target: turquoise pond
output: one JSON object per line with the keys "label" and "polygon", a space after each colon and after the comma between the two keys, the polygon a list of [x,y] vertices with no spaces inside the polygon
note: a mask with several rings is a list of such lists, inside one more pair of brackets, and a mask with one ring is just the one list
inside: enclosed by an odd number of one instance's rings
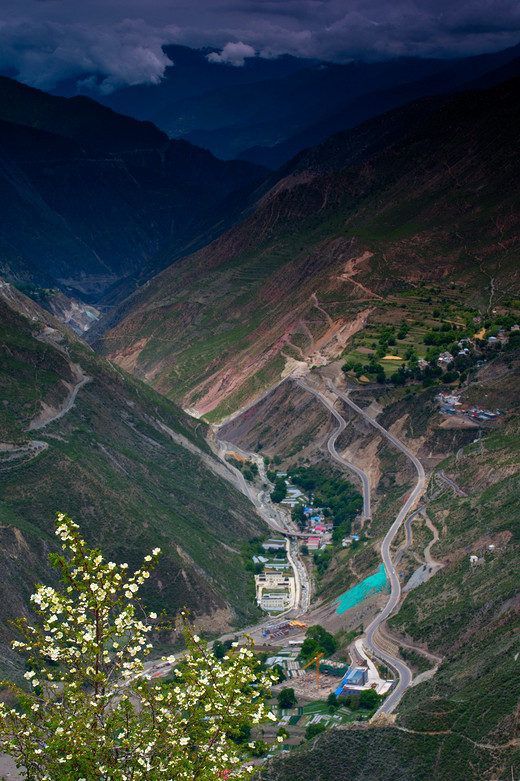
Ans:
{"label": "turquoise pond", "polygon": [[341,614],[358,604],[371,595],[382,591],[387,588],[387,580],[384,565],[381,564],[378,571],[373,575],[367,578],[357,585],[342,595],[334,602],[338,604],[336,610],[337,614]]}

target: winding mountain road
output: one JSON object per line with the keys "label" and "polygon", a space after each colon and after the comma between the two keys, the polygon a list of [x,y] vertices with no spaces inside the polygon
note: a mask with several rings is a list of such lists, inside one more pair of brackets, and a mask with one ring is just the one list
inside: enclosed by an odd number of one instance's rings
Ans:
{"label": "winding mountain road", "polygon": [[378,646],[375,635],[379,627],[392,613],[399,601],[401,594],[400,580],[395,570],[390,551],[391,545],[402,523],[424,490],[426,477],[422,464],[410,450],[394,436],[372,418],[346,395],[338,390],[329,379],[327,384],[330,390],[340,398],[382,434],[412,462],[417,472],[417,481],[415,486],[384,538],[381,547],[381,555],[390,585],[390,595],[387,603],[383,610],[376,616],[367,628],[364,639],[365,647],[386,663],[396,670],[399,676],[398,684],[385,701],[383,706],[376,712],[375,717],[383,713],[389,714],[395,709],[404,692],[410,685],[412,681],[412,673],[406,664],[399,659],[390,655]]}
{"label": "winding mountain road", "polygon": [[[412,684],[412,673],[408,666],[400,659],[391,655],[378,645],[376,634],[380,626],[392,613],[399,601],[401,594],[401,586],[390,551],[392,543],[401,525],[424,490],[425,484],[425,474],[421,463],[405,445],[370,416],[347,396],[336,388],[330,379],[327,384],[330,391],[340,398],[382,434],[412,462],[417,472],[416,484],[384,538],[381,547],[381,554],[390,587],[390,594],[386,606],[373,620],[367,628],[363,640],[364,647],[397,672],[399,680],[397,685],[374,716],[391,713],[396,707],[404,692]],[[338,438],[346,426],[346,422],[323,394],[318,390],[308,385],[300,379],[296,384],[316,396],[335,418],[339,425],[330,437],[327,444],[328,450],[332,458],[353,471],[361,478],[363,487],[363,513],[366,519],[370,514],[370,488],[368,478],[364,471],[344,459],[337,453],[335,445]]]}
{"label": "winding mountain road", "polygon": [[314,388],[308,385],[300,379],[295,383],[305,390],[316,396],[334,417],[338,423],[338,427],[328,440],[327,446],[329,453],[333,459],[356,474],[360,479],[362,483],[363,501],[363,518],[366,519],[370,517],[371,513],[369,480],[367,474],[361,469],[340,456],[337,452],[335,445],[338,438],[347,426],[346,422],[342,416],[337,412],[324,395]]}
{"label": "winding mountain road", "polygon": [[70,411],[74,404],[78,392],[91,378],[85,375],[79,365],[74,365],[76,366],[79,378],[76,383],[72,388],[69,395],[64,401],[61,409],[55,414],[49,417],[40,414],[40,420],[32,421],[27,430],[30,431],[39,430],[43,428],[58,419],[62,417]]}
{"label": "winding mountain road", "polygon": [[[424,490],[426,477],[423,467],[417,458],[405,445],[370,416],[329,380],[327,384],[329,390],[342,400],[382,434],[413,463],[417,474],[417,479],[414,487],[381,543],[381,554],[390,587],[390,595],[384,608],[373,620],[367,628],[363,640],[364,648],[396,671],[399,681],[374,717],[392,712],[399,702],[404,692],[412,683],[412,672],[402,660],[390,654],[378,645],[377,634],[378,629],[391,614],[397,605],[401,595],[401,586],[390,551],[391,546],[400,527]],[[370,487],[368,476],[363,470],[340,456],[336,449],[336,443],[347,424],[345,420],[321,391],[299,379],[295,382],[304,390],[314,395],[327,409],[339,424],[327,441],[328,452],[333,459],[356,474],[361,481],[363,494],[363,519],[371,516]],[[256,505],[259,512],[274,530],[287,532],[286,524],[279,518],[273,518],[272,510],[261,495],[254,496],[239,470],[235,470],[240,488]],[[300,580],[299,596],[303,604],[308,600],[310,591],[304,574],[296,571],[299,569],[296,562],[292,562],[296,577],[296,581]],[[220,459],[224,460],[226,451],[239,448],[217,438]]]}

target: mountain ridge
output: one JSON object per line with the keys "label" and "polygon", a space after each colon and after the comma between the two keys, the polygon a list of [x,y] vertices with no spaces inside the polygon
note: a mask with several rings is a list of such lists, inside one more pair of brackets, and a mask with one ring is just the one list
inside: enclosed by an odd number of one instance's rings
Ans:
{"label": "mountain ridge", "polygon": [[201,235],[214,236],[228,224],[239,207],[227,198],[253,186],[264,173],[264,169],[237,162],[226,163],[184,141],[171,141],[151,124],[124,117],[86,98],[57,98],[4,78],[0,79],[0,171],[3,183],[1,201],[5,217],[0,234],[0,245],[10,248],[1,272],[8,274],[15,265],[26,283],[37,268],[41,283],[51,280],[64,291],[99,301],[105,291],[125,278],[130,288],[154,271],[155,258],[162,249],[179,252]]}
{"label": "mountain ridge", "polygon": [[[518,197],[516,173],[519,163],[516,147],[519,122],[517,103],[520,81],[514,80],[492,90],[463,94],[419,117],[420,122],[374,157],[342,170],[325,166],[326,174],[305,169],[305,155],[296,183],[285,189],[283,179],[263,198],[254,213],[203,250],[173,265],[139,292],[122,321],[97,341],[97,347],[188,407],[195,407],[211,418],[224,416],[289,370],[292,363],[281,353],[290,351],[294,367],[301,361],[307,367],[320,360],[320,344],[329,357],[342,353],[351,322],[361,312],[381,305],[381,297],[418,283],[420,279],[441,280],[447,276],[456,281],[464,275],[479,302],[482,274],[496,275],[495,284],[514,281],[514,251],[517,222],[513,205]],[[344,139],[351,140],[351,132],[322,146],[325,157]],[[219,321],[218,334],[208,335],[208,322]],[[168,334],[166,343],[153,338],[159,332]],[[209,293],[199,291],[203,279]],[[503,256],[497,267],[496,252]]]}
{"label": "mountain ridge", "polygon": [[315,146],[333,133],[354,127],[372,118],[415,100],[444,95],[448,96],[456,92],[494,87],[505,80],[520,75],[520,46],[517,45],[498,53],[478,55],[462,59],[450,64],[433,74],[382,90],[378,89],[361,95],[346,103],[336,112],[330,112],[324,119],[305,128],[301,133],[289,137],[279,144],[269,147],[255,147],[241,153],[240,158],[276,168],[302,149]]}
{"label": "mountain ridge", "polygon": [[519,56],[519,46],[500,51],[453,59],[394,58],[381,63],[356,61],[344,64],[283,58],[279,60],[264,60],[260,57],[246,59],[241,68],[207,61],[208,50],[193,50],[186,47],[165,47],[169,57],[178,63],[167,68],[162,82],[155,86],[125,88],[100,99],[103,103],[132,116],[152,121],[173,137],[184,137],[226,159],[237,157],[276,169],[304,148],[317,144],[333,133],[353,127],[370,118],[420,97],[496,84],[501,78],[479,84],[471,84],[479,77],[502,68]]}

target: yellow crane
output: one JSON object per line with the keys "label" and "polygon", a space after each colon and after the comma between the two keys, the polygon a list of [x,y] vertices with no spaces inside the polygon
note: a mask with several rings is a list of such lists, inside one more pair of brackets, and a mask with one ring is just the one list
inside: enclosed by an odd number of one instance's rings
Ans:
{"label": "yellow crane", "polygon": [[320,651],[314,658],[301,668],[301,670],[305,670],[308,667],[315,662],[316,664],[316,677],[317,689],[319,690],[320,659],[323,657],[324,653]]}

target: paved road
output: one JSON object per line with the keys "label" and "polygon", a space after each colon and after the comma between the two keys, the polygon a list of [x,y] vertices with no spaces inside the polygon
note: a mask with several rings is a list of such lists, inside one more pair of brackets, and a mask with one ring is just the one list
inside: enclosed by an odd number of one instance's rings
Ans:
{"label": "paved road", "polygon": [[297,617],[305,613],[309,606],[311,591],[309,579],[306,570],[299,557],[297,548],[290,539],[292,535],[297,536],[292,523],[283,509],[270,501],[268,491],[255,489],[254,484],[246,481],[241,471],[227,461],[225,456],[229,452],[236,452],[250,460],[254,460],[257,464],[261,482],[267,484],[268,480],[265,471],[263,459],[254,453],[248,453],[232,443],[218,438],[218,430],[213,428],[216,448],[214,450],[236,479],[235,483],[240,491],[253,503],[259,514],[273,530],[283,534],[286,539],[286,545],[287,557],[293,571],[295,582],[295,597],[294,604],[291,608],[278,616],[277,620],[284,618]]}
{"label": "paved road", "polygon": [[411,544],[413,539],[411,528],[411,524],[415,517],[419,514],[425,509],[426,505],[424,503],[412,513],[407,519],[405,523],[406,537],[405,545],[397,551],[394,561],[394,565],[397,565],[406,551],[407,551]]}
{"label": "paved road", "polygon": [[462,497],[466,497],[467,495],[453,480],[445,475],[443,470],[439,470],[438,477],[445,482],[454,490],[457,495]]}
{"label": "paved road", "polygon": [[370,489],[368,477],[364,471],[350,462],[340,456],[336,451],[335,444],[338,438],[346,427],[346,421],[329,402],[326,397],[317,390],[311,387],[301,380],[297,380],[297,384],[302,388],[316,396],[321,402],[335,418],[339,425],[335,432],[330,437],[327,444],[328,450],[332,458],[358,475],[362,482],[363,500],[363,519],[369,518],[371,514],[370,499]]}
{"label": "paved road", "polygon": [[78,368],[80,378],[72,390],[62,409],[57,414],[50,418],[41,422],[30,424],[27,430],[30,431],[41,429],[68,413],[74,404],[78,392],[81,387],[87,383],[90,379],[87,375],[86,376],[78,365]]}
{"label": "paved road", "polygon": [[339,391],[329,379],[328,387],[332,391],[375,428],[383,434],[393,445],[404,453],[412,462],[417,472],[417,481],[415,486],[383,540],[381,548],[381,554],[390,585],[390,596],[385,607],[366,629],[364,645],[379,658],[396,670],[399,676],[398,684],[387,698],[381,708],[375,715],[376,718],[381,712],[390,713],[394,710],[406,689],[410,686],[412,679],[412,674],[409,668],[401,660],[391,656],[378,647],[374,637],[378,628],[392,613],[399,601],[401,593],[400,580],[395,570],[390,551],[391,545],[401,525],[409,512],[424,490],[425,484],[425,474],[421,463],[412,452],[393,435],[373,419],[347,396]]}

